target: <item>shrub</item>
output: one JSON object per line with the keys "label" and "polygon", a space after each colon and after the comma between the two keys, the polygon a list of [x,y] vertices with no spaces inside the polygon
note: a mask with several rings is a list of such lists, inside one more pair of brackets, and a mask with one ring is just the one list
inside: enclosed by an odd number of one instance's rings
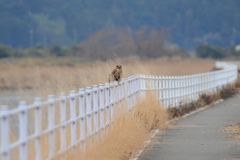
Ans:
{"label": "shrub", "polygon": [[221,48],[217,46],[203,45],[200,46],[196,49],[196,53],[198,57],[203,58],[209,58],[220,59],[225,57],[226,55],[224,49]]}
{"label": "shrub", "polygon": [[65,56],[66,54],[64,50],[61,46],[57,45],[53,45],[49,47],[50,54],[56,56]]}
{"label": "shrub", "polygon": [[8,46],[2,45],[0,45],[0,58],[3,58],[10,57],[12,52],[12,48]]}
{"label": "shrub", "polygon": [[238,89],[234,87],[228,86],[230,87],[223,88],[220,93],[220,95],[222,99],[226,99],[235,95],[240,92],[238,90]]}

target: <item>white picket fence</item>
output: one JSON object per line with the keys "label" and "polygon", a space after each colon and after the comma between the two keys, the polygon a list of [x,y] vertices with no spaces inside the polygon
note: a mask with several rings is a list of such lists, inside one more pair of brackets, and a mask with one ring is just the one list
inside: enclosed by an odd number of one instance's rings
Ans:
{"label": "white picket fence", "polygon": [[[36,159],[34,160],[48,159],[52,159],[56,156],[66,153],[69,149],[78,148],[84,151],[86,146],[86,142],[93,143],[105,133],[114,120],[114,116],[119,109],[129,111],[136,105],[139,99],[145,97],[147,91],[155,92],[160,102],[166,107],[177,107],[182,104],[189,103],[198,99],[201,94],[206,93],[211,94],[215,93],[217,89],[236,81],[238,75],[237,70],[237,66],[226,62],[217,62],[215,67],[222,68],[222,70],[199,74],[180,76],[158,76],[136,75],[125,79],[119,84],[117,83],[94,86],[91,88],[81,89],[77,92],[71,91],[69,95],[62,93],[57,97],[50,95],[47,101],[43,101],[39,98],[36,98],[34,103],[29,105],[24,101],[20,102],[19,107],[10,111],[7,106],[2,106],[0,112],[0,155],[2,160],[17,159],[21,160]],[[47,152],[43,150],[47,148]],[[45,136],[46,141],[43,140]]]}

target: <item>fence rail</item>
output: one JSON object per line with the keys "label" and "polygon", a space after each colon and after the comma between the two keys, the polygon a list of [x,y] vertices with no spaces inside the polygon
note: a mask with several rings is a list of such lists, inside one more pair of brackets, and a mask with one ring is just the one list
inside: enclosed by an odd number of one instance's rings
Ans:
{"label": "fence rail", "polygon": [[[157,76],[137,75],[124,79],[120,84],[116,83],[96,85],[91,88],[81,89],[77,92],[71,91],[69,95],[61,93],[59,97],[49,96],[47,101],[43,101],[39,98],[36,98],[33,104],[27,105],[25,101],[20,102],[18,108],[12,110],[8,110],[7,106],[2,106],[0,112],[0,142],[1,146],[0,151],[0,155],[2,160],[16,159],[23,160],[33,159],[37,160],[46,159],[52,159],[57,156],[67,152],[69,149],[79,147],[83,152],[86,147],[86,141],[93,143],[105,133],[114,120],[114,116],[118,111],[125,112],[129,111],[136,105],[139,98],[145,97],[147,91],[151,91],[155,92],[160,102],[166,107],[177,107],[182,104],[189,103],[198,99],[201,94],[206,93],[212,94],[222,87],[235,82],[237,78],[237,66],[226,62],[216,62],[216,68],[222,68],[222,70],[199,74],[183,76]],[[47,152],[43,154],[43,148],[48,148]],[[47,137],[47,143],[42,140]]]}

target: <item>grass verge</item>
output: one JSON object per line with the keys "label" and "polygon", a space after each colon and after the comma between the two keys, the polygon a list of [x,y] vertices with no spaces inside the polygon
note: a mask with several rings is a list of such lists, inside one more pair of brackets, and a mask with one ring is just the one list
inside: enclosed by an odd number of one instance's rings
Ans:
{"label": "grass verge", "polygon": [[166,109],[162,106],[161,106],[156,98],[156,96],[152,94],[148,94],[146,98],[139,101],[136,107],[131,111],[125,114],[119,114],[111,127],[104,137],[94,144],[93,148],[88,148],[84,154],[77,150],[73,150],[67,154],[64,159],[79,160],[111,160],[115,159],[126,160],[134,156],[138,151],[144,147],[144,141],[150,140],[150,130],[158,128],[158,129],[167,127],[166,123],[168,120],[168,113]]}
{"label": "grass verge", "polygon": [[154,129],[161,129],[168,128],[167,122],[171,119],[182,116],[188,113],[197,109],[211,104],[220,99],[225,99],[233,96],[238,93],[238,81],[236,83],[223,88],[213,95],[206,94],[202,94],[198,100],[192,103],[185,105],[183,105],[178,108],[164,109],[164,107],[160,105],[155,95],[149,94],[144,100],[140,100],[135,108],[130,112],[126,114],[119,114],[116,119],[110,130],[105,134],[104,138],[96,143],[94,145],[92,148],[87,148],[86,152],[84,153],[77,150],[73,150],[68,153],[64,159],[79,160],[113,160],[111,159],[127,160],[131,158],[136,155],[139,150],[143,149],[145,144],[144,142],[150,140],[150,131]]}
{"label": "grass verge", "polygon": [[227,132],[232,133],[232,135],[228,137],[231,138],[235,138],[239,140],[240,140],[240,123],[236,124],[238,125],[231,125],[224,128],[223,130]]}
{"label": "grass verge", "polygon": [[175,118],[180,117],[193,111],[202,107],[205,107],[206,105],[210,105],[217,101],[217,100],[230,98],[231,97],[239,93],[240,81],[240,79],[238,79],[234,84],[226,86],[219,90],[214,94],[207,94],[205,93],[201,95],[199,99],[191,103],[179,106],[178,108],[172,108],[168,109],[169,114],[171,118]]}

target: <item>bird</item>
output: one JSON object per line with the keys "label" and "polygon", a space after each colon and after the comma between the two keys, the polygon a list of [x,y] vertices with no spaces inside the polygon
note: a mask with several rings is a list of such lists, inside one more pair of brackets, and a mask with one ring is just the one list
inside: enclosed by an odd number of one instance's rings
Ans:
{"label": "bird", "polygon": [[122,66],[120,65],[116,65],[116,66],[112,72],[110,73],[109,78],[109,83],[112,81],[117,81],[119,85],[120,81],[121,82],[123,70],[122,72]]}

